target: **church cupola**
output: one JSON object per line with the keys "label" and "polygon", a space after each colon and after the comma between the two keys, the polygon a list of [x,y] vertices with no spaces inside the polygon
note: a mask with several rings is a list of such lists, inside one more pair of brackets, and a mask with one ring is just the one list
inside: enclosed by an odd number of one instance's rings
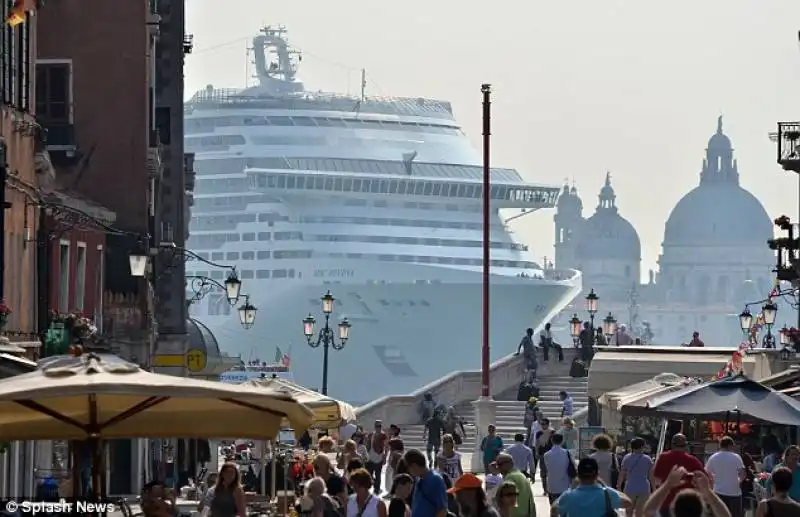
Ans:
{"label": "church cupola", "polygon": [[599,199],[599,203],[597,209],[598,212],[604,210],[616,212],[617,211],[616,202],[616,197],[615,192],[611,184],[611,179],[610,172],[606,172],[605,185],[601,189],[598,197]]}
{"label": "church cupola", "polygon": [[730,139],[723,132],[722,116],[718,117],[717,131],[709,140],[703,164],[700,183],[725,183],[738,185],[739,181],[738,166],[736,161],[733,157],[733,149]]}

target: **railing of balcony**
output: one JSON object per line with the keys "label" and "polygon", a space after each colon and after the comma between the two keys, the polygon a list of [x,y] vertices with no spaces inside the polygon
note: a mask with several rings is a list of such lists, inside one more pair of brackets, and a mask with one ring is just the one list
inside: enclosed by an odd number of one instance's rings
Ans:
{"label": "railing of balcony", "polygon": [[782,169],[800,173],[800,122],[779,122],[778,127],[777,140],[778,146],[777,155],[778,163],[784,168]]}

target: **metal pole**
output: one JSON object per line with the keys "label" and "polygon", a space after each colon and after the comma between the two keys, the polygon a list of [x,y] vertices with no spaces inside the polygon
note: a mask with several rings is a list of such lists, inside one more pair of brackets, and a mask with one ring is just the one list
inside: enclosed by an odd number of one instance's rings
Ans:
{"label": "metal pole", "polygon": [[322,330],[323,334],[323,368],[322,389],[321,391],[322,395],[327,395],[328,381],[328,373],[329,351],[330,338],[331,338],[329,326],[329,315],[326,313],[325,320],[325,328]]}
{"label": "metal pole", "polygon": [[491,85],[484,83],[481,87],[483,98],[483,227],[483,257],[482,280],[482,361],[481,365],[482,381],[482,397],[491,397],[490,382],[490,237],[491,193],[490,170],[490,157]]}

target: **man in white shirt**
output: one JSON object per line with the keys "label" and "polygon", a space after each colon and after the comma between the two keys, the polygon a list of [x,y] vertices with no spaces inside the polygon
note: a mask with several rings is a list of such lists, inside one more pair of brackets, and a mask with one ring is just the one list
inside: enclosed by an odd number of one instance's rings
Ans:
{"label": "man in white shirt", "polygon": [[719,441],[719,450],[710,457],[706,464],[706,471],[712,476],[714,485],[713,490],[725,504],[731,513],[731,517],[744,517],[741,484],[745,477],[746,470],[741,456],[734,451],[735,443],[732,438],[725,436]]}

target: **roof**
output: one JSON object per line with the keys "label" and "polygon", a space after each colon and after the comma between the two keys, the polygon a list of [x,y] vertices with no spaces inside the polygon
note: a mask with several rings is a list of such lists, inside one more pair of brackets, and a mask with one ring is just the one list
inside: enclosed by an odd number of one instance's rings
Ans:
{"label": "roof", "polygon": [[[667,372],[685,377],[709,379],[727,364],[734,349],[720,348],[699,350],[680,347],[654,349],[650,346],[645,349],[637,347],[610,347],[600,350],[594,357],[590,368],[588,388],[590,396],[596,397],[632,384],[651,380],[654,376]],[[746,355],[743,359],[743,367],[746,373],[752,374],[756,368],[756,356]]]}
{"label": "roof", "polygon": [[204,351],[207,357],[218,357],[221,355],[218,341],[210,329],[201,322],[193,318],[187,318],[187,332],[189,336],[189,348],[191,349]]}

